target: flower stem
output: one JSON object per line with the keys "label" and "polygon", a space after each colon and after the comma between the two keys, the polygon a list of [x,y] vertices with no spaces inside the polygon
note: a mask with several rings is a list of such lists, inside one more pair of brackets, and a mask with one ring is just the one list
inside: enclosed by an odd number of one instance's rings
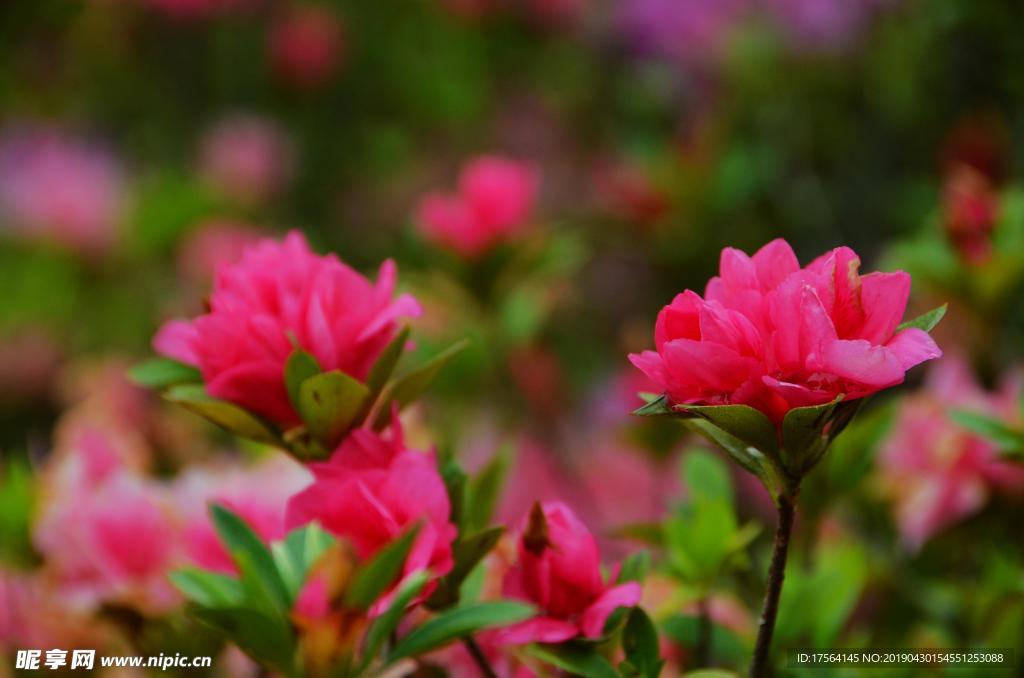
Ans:
{"label": "flower stem", "polygon": [[708,666],[711,654],[712,632],[712,623],[710,613],[709,597],[705,593],[697,600],[698,612],[698,629],[695,656],[695,668],[700,668]]}
{"label": "flower stem", "polygon": [[749,675],[753,678],[759,678],[768,675],[769,662],[772,638],[784,579],[787,554],[796,510],[797,492],[781,494],[778,501],[778,523],[775,536],[774,548],[768,576],[767,589],[763,605],[753,657]]}
{"label": "flower stem", "polygon": [[467,636],[462,638],[462,642],[485,678],[497,678],[497,675],[491,666],[487,658],[475,640],[472,636]]}

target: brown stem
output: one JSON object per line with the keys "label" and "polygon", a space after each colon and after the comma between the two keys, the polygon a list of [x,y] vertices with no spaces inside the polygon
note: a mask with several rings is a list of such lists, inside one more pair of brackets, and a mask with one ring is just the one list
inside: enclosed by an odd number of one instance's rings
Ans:
{"label": "brown stem", "polygon": [[486,678],[497,678],[497,675],[483,652],[472,636],[465,636],[462,640],[465,647],[479,668],[482,675]]}
{"label": "brown stem", "polygon": [[712,634],[712,622],[710,614],[709,599],[707,595],[703,595],[697,600],[698,612],[698,624],[697,639],[695,651],[695,668],[702,668],[708,666],[711,654]]}
{"label": "brown stem", "polygon": [[778,502],[778,523],[776,531],[773,554],[769,570],[766,593],[762,610],[754,652],[749,674],[753,678],[761,678],[768,675],[771,644],[784,578],[788,548],[794,520],[796,505],[796,492],[780,495]]}

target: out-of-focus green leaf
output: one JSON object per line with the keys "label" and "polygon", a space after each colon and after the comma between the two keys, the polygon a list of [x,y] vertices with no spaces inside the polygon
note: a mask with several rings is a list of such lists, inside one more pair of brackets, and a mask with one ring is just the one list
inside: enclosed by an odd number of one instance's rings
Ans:
{"label": "out-of-focus green leaf", "polygon": [[292,406],[298,410],[300,406],[300,388],[305,381],[321,373],[321,368],[315,357],[311,354],[301,349],[295,348],[286,362],[284,375],[287,394]]}
{"label": "out-of-focus green leaf", "polygon": [[[637,416],[670,416],[674,414],[667,397],[662,395],[650,399],[644,398],[645,404],[632,412]],[[641,394],[642,397],[650,394]]]}
{"label": "out-of-focus green leaf", "polygon": [[390,383],[383,391],[374,426],[377,430],[384,428],[389,422],[393,405],[402,409],[421,396],[440,373],[448,362],[468,346],[468,341],[462,340],[454,344],[404,376]]}
{"label": "out-of-focus green leaf", "polygon": [[420,530],[419,524],[406,531],[402,536],[383,548],[367,563],[358,569],[346,596],[347,603],[357,609],[367,609],[389,588],[394,584],[401,573],[407,557]]}
{"label": "out-of-focus green leaf", "polygon": [[977,412],[966,410],[952,410],[949,415],[951,420],[969,430],[993,442],[1003,450],[1012,451],[1019,451],[1024,449],[1024,431],[1016,430],[998,419]]}
{"label": "out-of-focus green leaf", "polygon": [[189,610],[199,621],[211,627],[226,639],[236,644],[254,659],[287,676],[295,675],[293,660],[295,653],[295,639],[286,617],[272,616],[261,610],[246,607],[216,608],[194,606]]}
{"label": "out-of-focus green leaf", "polygon": [[168,577],[178,590],[189,600],[205,607],[214,608],[235,607],[242,603],[243,596],[241,587],[237,579],[220,573],[211,572],[192,567],[188,567],[171,572]]}
{"label": "out-of-focus green leaf", "polygon": [[508,466],[508,454],[503,450],[494,456],[482,470],[469,480],[466,489],[466,509],[463,517],[464,529],[474,531],[481,529],[490,523],[496,504],[501,492]]}
{"label": "out-of-focus green leaf", "polygon": [[299,390],[299,413],[310,435],[328,450],[332,450],[347,430],[358,422],[355,421],[369,395],[369,389],[362,383],[342,372],[337,370],[318,374],[303,381]]}
{"label": "out-of-focus green leaf", "polygon": [[309,570],[326,550],[336,542],[333,536],[326,532],[315,522],[293,530],[281,541],[271,544],[271,551],[281,577],[285,584],[292,604],[305,583]]}
{"label": "out-of-focus green leaf", "polygon": [[360,672],[365,669],[380,651],[387,639],[397,627],[412,602],[422,591],[430,579],[429,574],[423,570],[412,575],[402,583],[389,608],[372,622],[367,631],[364,649],[364,657],[361,663]]}
{"label": "out-of-focus green leaf", "polygon": [[404,352],[410,333],[409,326],[404,326],[384,349],[371,369],[366,382],[371,394],[378,394],[391,376]]}
{"label": "out-of-focus green leaf", "polygon": [[567,643],[559,645],[533,645],[526,648],[529,654],[553,666],[569,673],[587,678],[618,678],[618,674],[610,663],[591,646],[574,643]]}
{"label": "out-of-focus green leaf", "polygon": [[442,609],[458,602],[462,584],[466,578],[491,550],[497,545],[505,531],[505,526],[496,526],[474,534],[463,540],[458,541],[453,547],[454,566],[451,572],[444,576],[428,601],[428,605],[434,609]]}
{"label": "out-of-focus green leaf", "polygon": [[221,427],[244,438],[263,443],[277,445],[280,441],[272,426],[253,414],[229,402],[215,399],[209,396],[202,385],[183,384],[171,387],[163,394],[167,400],[181,405]]}
{"label": "out-of-focus green leaf", "polygon": [[659,639],[656,629],[647,614],[640,607],[634,607],[630,612],[622,636],[622,647],[632,675],[640,676],[644,678],[658,678],[665,662],[660,657]]}
{"label": "out-of-focus green leaf", "polygon": [[698,449],[693,449],[686,454],[682,462],[683,479],[689,493],[688,500],[694,502],[713,502],[720,501],[731,505],[734,499],[731,481],[728,470],[719,458],[708,452]]}
{"label": "out-of-focus green leaf", "polygon": [[532,606],[514,601],[502,600],[496,601],[475,603],[442,613],[409,632],[396,646],[388,657],[388,661],[395,661],[402,658],[416,656],[445,645],[457,639],[484,629],[504,626],[524,621],[535,614],[535,610]]}
{"label": "out-of-focus green leaf", "polygon": [[623,560],[616,582],[618,584],[624,583],[632,581],[641,582],[645,579],[651,567],[651,555],[649,551],[643,550],[632,553]]}
{"label": "out-of-focus green leaf", "polygon": [[202,378],[198,369],[174,360],[166,358],[153,358],[137,364],[130,369],[128,373],[129,378],[138,385],[149,388],[163,388],[177,384],[202,382]]}

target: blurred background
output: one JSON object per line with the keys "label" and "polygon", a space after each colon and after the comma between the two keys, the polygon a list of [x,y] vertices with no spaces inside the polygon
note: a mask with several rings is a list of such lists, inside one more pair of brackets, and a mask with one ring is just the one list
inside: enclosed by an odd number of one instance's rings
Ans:
{"label": "blurred background", "polygon": [[[1023,647],[1024,621],[1022,414],[1017,368],[1024,342],[1024,193],[1017,170],[1024,160],[1024,4],[989,0],[10,0],[0,4],[0,639],[0,649],[57,646],[180,648],[196,642],[163,575],[205,534],[203,503],[214,496],[244,503],[286,498],[304,479],[278,456],[243,445],[127,382],[125,370],[151,353],[150,338],[163,320],[200,313],[215,269],[258,238],[300,229],[314,246],[373,276],[384,258],[397,261],[400,283],[426,307],[415,326],[416,350],[425,356],[464,336],[472,342],[410,418],[411,435],[451,452],[474,470],[498,459],[507,470],[505,487],[494,494],[499,516],[516,520],[536,498],[562,497],[575,504],[611,558],[645,547],[667,563],[648,582],[651,609],[673,640],[665,650],[679,671],[691,660],[697,606],[711,605],[717,665],[742,666],[749,651],[773,522],[770,501],[752,479],[733,472],[736,520],[755,526],[748,553],[700,572],[678,566],[659,525],[687,495],[678,460],[698,444],[672,425],[629,418],[647,385],[624,356],[651,345],[654,315],[684,287],[702,291],[725,245],[751,252],[775,237],[786,237],[804,262],[837,245],[853,246],[867,270],[903,268],[915,278],[909,316],[949,301],[949,316],[936,332],[946,357],[897,392],[875,399],[809,482],[780,624],[779,646]],[[529,184],[491,239],[469,244],[460,232],[482,159]],[[102,553],[89,529],[130,505],[149,520],[147,554]],[[220,673],[251,671],[239,655],[214,647]],[[817,607],[817,622],[798,612]]]}

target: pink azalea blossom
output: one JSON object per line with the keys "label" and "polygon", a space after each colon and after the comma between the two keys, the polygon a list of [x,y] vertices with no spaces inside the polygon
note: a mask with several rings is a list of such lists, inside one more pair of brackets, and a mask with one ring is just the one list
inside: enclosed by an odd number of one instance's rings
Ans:
{"label": "pink azalea blossom", "polygon": [[114,245],[124,206],[125,181],[121,169],[113,156],[106,148],[47,129],[11,132],[0,141],[0,220],[15,236],[54,243],[71,250],[89,255],[104,254]]}
{"label": "pink azalea blossom", "polygon": [[752,257],[728,247],[721,254],[720,275],[709,281],[704,298],[688,289],[660,312],[655,328],[655,350],[630,355],[630,360],[662,389],[675,404],[745,404],[761,410],[778,423],[790,408],[827,403],[839,396],[854,400],[903,382],[906,371],[918,364],[942,354],[927,332],[914,328],[896,331],[904,313],[910,289],[910,276],[904,272],[859,274],[860,259],[847,247],[835,248],[801,269],[790,246],[780,238],[766,245]]}
{"label": "pink azalea blossom", "polygon": [[207,131],[200,143],[199,158],[199,173],[212,188],[230,199],[246,204],[260,203],[269,199],[278,193],[291,176],[293,165],[293,148],[284,130],[271,120],[248,114],[235,114],[222,119]]}
{"label": "pink azalea blossom", "polygon": [[[368,558],[419,522],[420,529],[404,567],[404,576],[428,569],[432,575],[443,576],[453,567],[451,546],[458,530],[449,522],[451,509],[446,489],[433,454],[407,449],[397,419],[388,436],[364,429],[352,431],[326,463],[309,465],[314,477],[313,483],[290,500],[287,512],[287,524],[291,529],[316,520],[326,531],[349,540],[360,559]],[[390,598],[386,596],[373,607],[373,613],[383,612]]]}
{"label": "pink azalea blossom", "polygon": [[498,245],[521,235],[528,226],[537,191],[538,177],[536,170],[525,164],[497,156],[480,156],[464,167],[460,175],[457,192],[453,194],[431,193],[425,196],[418,205],[416,218],[420,231],[425,238],[466,258],[478,258]]}
{"label": "pink azalea blossom", "polygon": [[268,46],[271,64],[276,74],[283,82],[301,89],[315,89],[327,83],[337,70],[342,53],[343,39],[341,23],[335,13],[326,7],[314,5],[298,5],[288,9],[272,23],[268,40]]}
{"label": "pink azalea blossom", "polygon": [[614,586],[602,577],[597,542],[567,506],[559,502],[546,502],[542,508],[547,527],[541,543],[537,543],[537,535],[527,535],[530,518],[524,519],[518,539],[518,564],[511,569],[506,577],[505,588],[507,595],[532,602],[540,608],[539,616],[499,631],[498,639],[501,644],[517,645],[534,642],[558,643],[580,636],[591,638],[601,637],[606,619],[616,608],[635,606],[641,598],[641,587],[636,581]]}
{"label": "pink azalea blossom", "polygon": [[174,320],[164,325],[153,340],[157,352],[200,368],[210,395],[233,402],[286,426],[298,423],[298,417],[288,399],[284,382],[284,365],[294,348],[292,342],[315,356],[322,370],[340,370],[362,381],[396,331],[398,319],[419,314],[419,304],[409,295],[394,296],[397,272],[392,261],[382,264],[376,285],[334,257],[313,254],[302,235],[293,231],[282,241],[266,240],[246,250],[240,262],[219,268],[209,303],[210,311],[192,321]]}
{"label": "pink azalea blossom", "polygon": [[117,471],[95,486],[48,497],[33,534],[36,546],[57,578],[64,593],[78,604],[89,607],[106,601],[131,605],[148,612],[162,612],[177,604],[179,599],[165,575],[177,565],[177,532],[167,498],[162,488],[124,471]]}
{"label": "pink azalea blossom", "polygon": [[995,491],[1024,495],[1024,467],[1000,460],[994,443],[963,428],[948,417],[952,409],[968,410],[1003,418],[1012,425],[1019,425],[1020,382],[1014,378],[999,393],[984,392],[974,380],[966,363],[956,355],[935,364],[924,391],[904,400],[901,404],[894,429],[880,449],[879,468],[883,488],[895,501],[896,520],[905,544],[915,550],[936,534],[980,510]]}
{"label": "pink azalea blossom", "polygon": [[176,479],[174,491],[183,524],[182,533],[186,555],[191,561],[204,569],[228,573],[235,573],[233,561],[215,530],[209,515],[210,506],[215,503],[225,507],[238,515],[267,543],[285,537],[285,511],[288,499],[309,483],[309,474],[297,463],[282,455],[277,455],[251,468],[203,469],[190,469]]}

